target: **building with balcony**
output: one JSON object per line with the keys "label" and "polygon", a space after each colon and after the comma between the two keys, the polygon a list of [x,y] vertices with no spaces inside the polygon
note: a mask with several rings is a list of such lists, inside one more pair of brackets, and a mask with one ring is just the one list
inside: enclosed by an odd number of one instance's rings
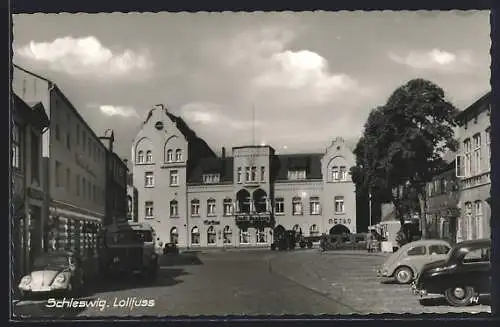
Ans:
{"label": "building with balcony", "polygon": [[490,91],[460,113],[457,118],[459,123],[458,138],[460,145],[459,155],[457,157],[457,174],[460,180],[460,195],[458,203],[460,214],[457,225],[457,241],[485,238],[489,238],[491,233],[490,222],[491,215],[490,196],[491,148],[491,129],[490,125],[491,105],[491,93]]}
{"label": "building with balcony", "polygon": [[42,209],[41,218],[43,226],[53,226],[56,231],[44,234],[44,239],[40,247],[45,250],[56,249],[71,249],[83,251],[94,249],[96,244],[95,232],[103,220],[105,212],[106,149],[98,137],[57,85],[53,82],[21,67],[14,65],[12,86],[15,93],[27,103],[40,102],[50,120],[50,129],[42,135],[42,149],[43,162],[41,175],[47,178],[47,192],[48,200]]}
{"label": "building with balcony", "polygon": [[323,153],[307,154],[278,155],[270,145],[233,147],[229,157],[223,147],[220,157],[178,117],[161,106],[152,109],[132,145],[133,184],[138,190],[139,200],[138,221],[150,223],[156,231],[159,243],[176,242],[182,247],[217,247],[268,246],[276,233],[292,229],[302,232],[305,236],[326,233],[340,234],[349,232],[356,233],[356,200],[355,187],[349,175],[350,168],[354,163],[354,156],[342,138],[336,138]]}
{"label": "building with balcony", "polygon": [[42,136],[47,130],[49,126],[49,119],[41,103],[28,104],[15,94],[12,95],[12,116],[13,120],[11,138],[11,173],[13,185],[11,204],[11,229],[13,237],[13,244],[14,266],[14,276],[16,280],[28,270],[33,256],[40,251],[43,240],[44,226],[42,222],[42,210],[47,199],[44,184],[47,180],[42,174]]}

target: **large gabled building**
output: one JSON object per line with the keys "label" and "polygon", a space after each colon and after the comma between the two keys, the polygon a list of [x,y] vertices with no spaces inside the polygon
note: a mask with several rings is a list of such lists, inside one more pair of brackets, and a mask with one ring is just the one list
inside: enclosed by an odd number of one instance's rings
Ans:
{"label": "large gabled building", "polygon": [[353,153],[341,138],[335,138],[323,153],[280,155],[269,145],[233,147],[230,156],[223,147],[220,157],[178,117],[159,106],[152,109],[132,145],[131,158],[134,185],[138,192],[138,220],[153,225],[160,243],[175,242],[182,247],[217,247],[268,246],[277,232],[290,229],[302,231],[303,235],[318,235],[322,233],[356,233],[356,200],[355,187],[349,174],[350,167],[355,164]]}

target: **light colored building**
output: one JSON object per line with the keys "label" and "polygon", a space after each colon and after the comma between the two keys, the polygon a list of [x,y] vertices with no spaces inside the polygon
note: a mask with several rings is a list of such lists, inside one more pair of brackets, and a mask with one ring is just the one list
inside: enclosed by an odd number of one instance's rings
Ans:
{"label": "light colored building", "polygon": [[40,251],[42,242],[43,229],[41,213],[45,199],[44,188],[42,183],[43,179],[41,175],[42,167],[42,136],[49,126],[49,120],[41,103],[30,106],[14,93],[12,97],[12,103],[11,172],[13,187],[11,203],[12,210],[11,221],[14,248],[13,254],[15,258],[13,268],[14,276],[16,280],[29,270],[32,257]]}
{"label": "light colored building", "polygon": [[491,181],[490,177],[491,169],[491,129],[490,125],[491,107],[491,91],[476,101],[458,115],[459,126],[458,133],[458,139],[460,143],[457,174],[460,179],[460,195],[458,205],[461,212],[457,225],[457,242],[464,240],[487,238],[491,236],[490,220],[491,216],[490,195]]}
{"label": "light colored building", "polygon": [[[44,164],[42,175],[48,178],[47,183],[49,199],[42,211],[42,217],[43,225],[57,226],[58,231],[54,236],[55,240],[50,241],[45,238],[41,247],[45,249],[49,248],[49,243],[54,243],[50,248],[65,248],[85,250],[95,247],[95,233],[99,224],[103,221],[105,210],[105,157],[106,149],[97,136],[57,85],[51,81],[14,64],[12,88],[26,103],[41,102],[51,123],[50,128],[42,137],[42,152]],[[51,234],[46,232],[47,237]]]}
{"label": "light colored building", "polygon": [[183,120],[160,106],[152,109],[132,145],[131,158],[133,173],[133,184],[138,190],[139,200],[138,221],[152,224],[161,243],[176,242],[182,247],[212,247],[269,246],[276,232],[292,229],[301,230],[304,236],[326,233],[356,232],[356,200],[355,187],[349,175],[350,168],[354,163],[354,155],[341,138],[336,138],[322,154],[310,154],[278,155],[271,146],[244,146],[232,148],[232,156],[227,156],[223,148],[221,157],[217,157],[210,147],[191,130]]}

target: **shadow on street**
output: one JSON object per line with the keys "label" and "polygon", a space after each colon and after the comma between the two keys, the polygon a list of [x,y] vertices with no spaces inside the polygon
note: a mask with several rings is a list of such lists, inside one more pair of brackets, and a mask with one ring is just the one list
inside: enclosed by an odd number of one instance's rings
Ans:
{"label": "shadow on street", "polygon": [[[420,299],[419,301],[421,305],[429,307],[438,306],[450,306],[447,302],[444,297],[438,297],[434,298],[428,298]],[[479,296],[479,302],[475,304],[470,304],[473,305],[490,305],[491,303],[491,299],[489,295],[483,295]]]}
{"label": "shadow on street", "polygon": [[184,252],[177,255],[164,255],[160,256],[159,260],[159,264],[161,267],[176,266],[200,265],[204,263],[199,258],[201,251],[190,251],[188,252]]}

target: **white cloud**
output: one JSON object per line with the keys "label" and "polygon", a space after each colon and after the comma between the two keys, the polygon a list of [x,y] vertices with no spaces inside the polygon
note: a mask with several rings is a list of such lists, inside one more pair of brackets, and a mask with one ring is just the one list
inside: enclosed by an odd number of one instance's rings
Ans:
{"label": "white cloud", "polygon": [[411,51],[405,55],[400,55],[393,52],[389,52],[389,58],[394,62],[408,66],[415,69],[424,70],[437,70],[445,72],[462,72],[465,70],[475,67],[471,52],[467,51],[458,51],[454,53],[438,49],[435,48],[429,51]]}
{"label": "white cloud", "polygon": [[125,118],[134,117],[139,117],[138,113],[136,111],[133,107],[127,106],[104,105],[97,105],[91,104],[93,105],[88,105],[89,108],[97,108],[104,114],[108,116],[120,116]]}
{"label": "white cloud", "polygon": [[28,44],[17,49],[16,54],[24,58],[38,62],[46,65],[53,70],[67,73],[67,74],[80,76],[121,77],[134,73],[146,71],[151,68],[152,63],[146,51],[137,52],[129,49],[126,49],[121,52],[115,52],[101,44],[99,40],[92,36],[80,38],[74,38],[69,37],[58,38],[50,42],[38,42],[32,41]]}

